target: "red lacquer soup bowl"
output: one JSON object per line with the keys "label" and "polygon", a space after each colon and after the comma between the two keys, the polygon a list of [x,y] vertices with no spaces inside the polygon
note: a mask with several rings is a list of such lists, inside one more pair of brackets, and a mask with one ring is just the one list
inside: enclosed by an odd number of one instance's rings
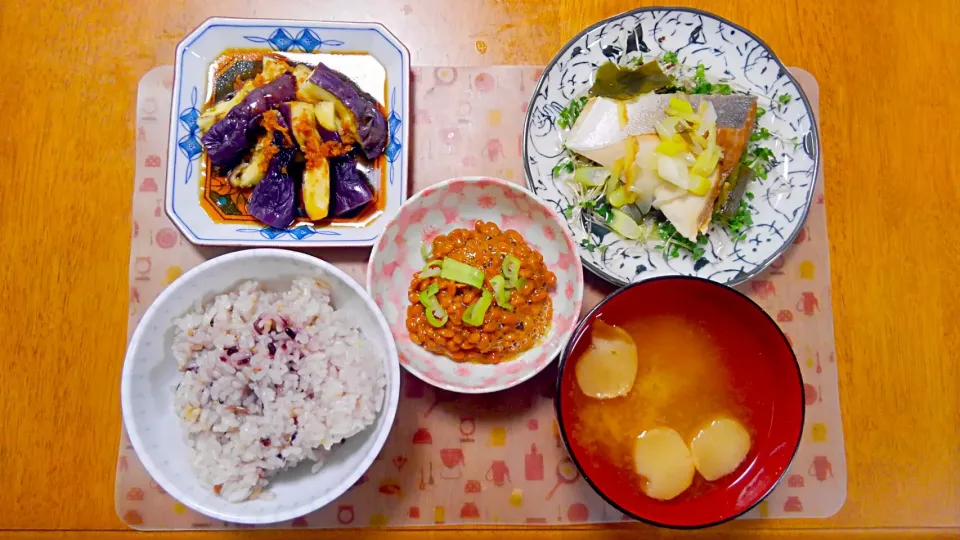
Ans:
{"label": "red lacquer soup bowl", "polygon": [[[715,525],[742,515],[766,497],[783,477],[796,453],[803,429],[804,415],[803,383],[796,357],[787,339],[775,323],[758,305],[736,290],[704,279],[688,277],[663,277],[632,284],[608,296],[581,321],[561,357],[556,404],[561,436],[574,462],[587,482],[608,502],[627,515],[651,524],[674,528],[696,528]],[[577,426],[583,420],[579,415],[575,363],[589,346],[592,327],[598,318],[611,325],[628,326],[642,316],[681,316],[717,341],[717,356],[751,432],[751,448],[745,459],[733,473],[708,483],[697,473],[692,487],[671,501],[659,501],[646,496],[641,489],[642,479],[614,464],[593,445],[576,440]],[[644,359],[641,353],[637,381],[644,375]],[[631,403],[643,402],[641,397]]]}

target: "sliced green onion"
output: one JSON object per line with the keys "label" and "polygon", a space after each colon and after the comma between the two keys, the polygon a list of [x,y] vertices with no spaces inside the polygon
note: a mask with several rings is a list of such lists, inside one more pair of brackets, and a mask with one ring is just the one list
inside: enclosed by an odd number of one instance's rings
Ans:
{"label": "sliced green onion", "polygon": [[610,228],[625,238],[633,240],[641,239],[643,235],[642,229],[629,215],[622,211],[617,209],[612,209],[612,218],[609,224]]}
{"label": "sliced green onion", "polygon": [[440,287],[438,283],[434,282],[425,289],[419,293],[419,299],[422,304],[426,307],[430,300],[438,294]]}
{"label": "sliced green onion", "polygon": [[422,242],[421,244],[420,251],[423,258],[426,261],[432,258],[433,246],[432,242]]}
{"label": "sliced green onion", "polygon": [[440,287],[438,283],[433,283],[419,294],[419,300],[424,307],[428,323],[437,328],[441,327],[447,322],[449,317],[447,313],[440,304],[436,296],[439,291]]}
{"label": "sliced green onion", "polygon": [[620,186],[608,196],[608,201],[611,206],[615,208],[620,208],[626,205],[636,202],[637,198],[637,194],[632,191],[628,190],[626,186]]}
{"label": "sliced green onion", "polygon": [[697,196],[703,196],[707,194],[712,186],[711,182],[706,178],[691,172],[690,177],[690,186],[688,191]]}
{"label": "sliced green onion", "polygon": [[598,187],[603,186],[607,178],[611,174],[604,167],[578,167],[575,172],[574,176],[574,180],[582,185],[589,187]]}
{"label": "sliced green onion", "polygon": [[692,168],[692,172],[697,175],[706,176],[710,175],[716,167],[717,167],[721,157],[719,149],[715,147],[709,148],[698,156]]}
{"label": "sliced green onion", "polygon": [[673,157],[674,156],[680,155],[687,151],[687,145],[684,139],[678,134],[676,134],[666,139],[661,139],[661,141],[655,149],[655,152]]}
{"label": "sliced green onion", "polygon": [[617,160],[614,166],[614,169],[610,176],[606,179],[604,189],[604,194],[608,197],[615,189],[621,185],[620,178],[623,174],[624,170],[622,160]]}
{"label": "sliced green onion", "polygon": [[476,302],[468,307],[463,313],[462,318],[462,323],[472,326],[482,326],[485,314],[493,302],[493,296],[488,290],[484,289],[481,298]]}
{"label": "sliced green onion", "polygon": [[517,287],[517,283],[521,262],[517,257],[507,254],[503,260],[502,269],[502,273],[505,278],[506,284],[506,288],[511,289]]}
{"label": "sliced green onion", "polygon": [[[425,312],[428,322],[432,326],[438,328],[443,327],[447,322],[449,318],[447,313],[439,303],[439,302],[434,296],[432,306],[427,308]],[[437,316],[439,313],[439,319]]]}
{"label": "sliced green onion", "polygon": [[[691,104],[686,100],[674,97],[671,97],[668,107],[678,114],[671,116],[690,115],[695,114]],[[667,114],[671,114],[669,110]]]}
{"label": "sliced green onion", "polygon": [[482,270],[468,265],[456,260],[449,258],[444,258],[442,262],[440,277],[460,283],[466,284],[478,288],[482,288],[485,274]]}
{"label": "sliced green onion", "polygon": [[514,306],[509,303],[510,297],[510,293],[506,286],[505,277],[498,275],[491,278],[489,282],[493,290],[494,298],[498,306],[509,311],[514,311]]}
{"label": "sliced green onion", "polygon": [[671,138],[673,135],[677,134],[677,127],[680,119],[673,117],[666,117],[655,123],[654,127],[659,137],[664,140]]}
{"label": "sliced green onion", "polygon": [[440,276],[441,272],[441,261],[436,261],[436,260],[428,263],[424,266],[419,275],[419,278],[427,278]]}

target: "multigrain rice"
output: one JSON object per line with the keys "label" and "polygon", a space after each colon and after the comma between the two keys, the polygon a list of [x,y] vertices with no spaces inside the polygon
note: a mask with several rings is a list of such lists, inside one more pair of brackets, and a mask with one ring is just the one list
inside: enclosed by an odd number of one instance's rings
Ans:
{"label": "multigrain rice", "polygon": [[183,425],[193,467],[202,484],[232,502],[272,496],[265,488],[273,474],[309,459],[315,473],[333,446],[371,425],[382,407],[386,383],[383,362],[349,313],[331,306],[329,286],[301,277],[285,292],[268,292],[258,282],[249,281],[203,305],[198,302],[192,311],[176,320],[173,350],[183,374],[175,392],[174,407]]}

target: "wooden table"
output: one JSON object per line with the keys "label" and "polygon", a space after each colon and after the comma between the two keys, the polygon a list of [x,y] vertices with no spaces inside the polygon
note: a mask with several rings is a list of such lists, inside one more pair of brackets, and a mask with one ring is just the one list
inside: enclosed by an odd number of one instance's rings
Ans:
{"label": "wooden table", "polygon": [[[0,102],[5,128],[0,134],[0,301],[0,349],[5,353],[0,400],[0,527],[16,538],[54,538],[52,531],[123,531],[89,538],[132,536],[114,514],[113,483],[120,428],[119,381],[125,338],[136,84],[152,66],[171,63],[177,41],[209,15],[345,20],[379,20],[409,46],[415,65],[543,64],[578,30],[599,19],[647,2],[616,0],[517,1],[441,0],[252,1],[204,0],[105,0],[97,2],[0,2],[0,64],[6,68]],[[960,265],[954,228],[960,203],[958,100],[947,92],[960,86],[958,3],[909,0],[883,2],[762,0],[735,2],[675,2],[712,10],[760,34],[788,65],[805,67],[819,79],[838,358],[850,489],[845,507],[829,520],[734,522],[703,534],[792,538],[814,527],[870,537],[883,527],[891,535],[935,536],[960,531],[960,324],[960,300],[953,269]],[[576,537],[637,537],[637,531],[618,527],[602,533],[581,530]],[[436,532],[431,538],[489,537],[482,532]],[[676,534],[634,525],[650,538]],[[558,533],[533,531],[523,537],[554,538]],[[359,533],[330,533],[341,539]],[[299,530],[295,538],[318,534]]]}

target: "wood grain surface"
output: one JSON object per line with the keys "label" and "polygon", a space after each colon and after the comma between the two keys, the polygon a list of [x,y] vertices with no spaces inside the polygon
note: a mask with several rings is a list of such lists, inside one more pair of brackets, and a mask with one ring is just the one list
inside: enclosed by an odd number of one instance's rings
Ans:
{"label": "wood grain surface", "polygon": [[[0,100],[4,129],[0,131],[0,325],[5,367],[0,371],[0,526],[16,538],[50,538],[61,535],[36,531],[125,530],[114,512],[113,483],[120,428],[119,379],[125,344],[136,84],[147,69],[172,62],[176,42],[205,18],[214,15],[381,21],[409,46],[415,65],[544,64],[576,32],[596,20],[647,3],[623,0],[503,1],[457,0],[238,1],[216,0],[132,0],[53,2],[0,0],[0,64],[5,67]],[[884,536],[948,534],[921,528],[938,527],[960,530],[960,294],[954,283],[960,260],[954,226],[960,205],[959,102],[950,92],[959,86],[960,1],[729,0],[722,2],[671,2],[709,9],[756,32],[790,65],[804,67],[819,79],[838,360],[849,475],[847,505],[828,520],[735,522],[695,536],[794,538],[826,527],[847,538],[873,537],[872,528],[892,528]],[[671,537],[675,534],[639,526],[578,532],[571,537],[608,538]],[[390,533],[412,538],[488,538],[497,532]],[[221,537],[300,538],[312,533],[244,533],[215,533]],[[324,538],[385,537],[381,531],[327,533]],[[554,539],[558,531],[522,532],[522,538]],[[116,538],[133,533],[119,532],[92,538]]]}

